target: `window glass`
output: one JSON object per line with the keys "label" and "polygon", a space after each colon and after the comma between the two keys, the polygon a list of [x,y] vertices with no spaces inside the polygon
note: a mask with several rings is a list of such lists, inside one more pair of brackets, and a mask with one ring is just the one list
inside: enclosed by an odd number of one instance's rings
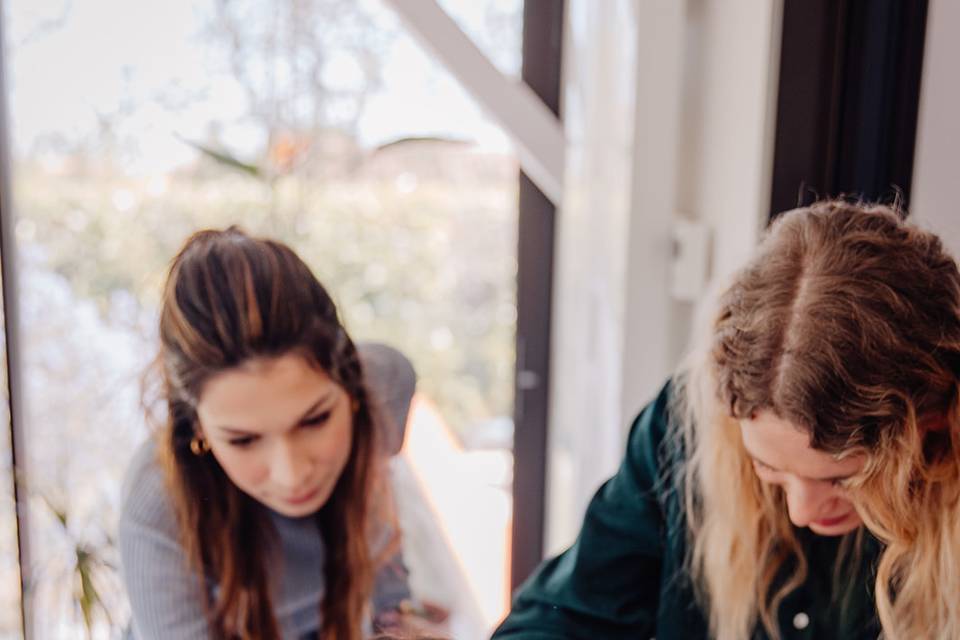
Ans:
{"label": "window glass", "polygon": [[[102,638],[125,625],[130,613],[117,572],[116,522],[125,465],[148,433],[141,405],[141,376],[156,350],[156,320],[161,286],[170,257],[193,230],[232,224],[291,243],[333,293],[355,338],[388,342],[410,357],[420,377],[404,450],[394,465],[409,565],[417,592],[454,610],[455,638],[482,637],[504,612],[509,524],[515,317],[517,161],[508,137],[401,25],[388,4],[370,0],[171,0],[162,3],[122,0],[52,1],[12,0],[4,5],[14,194],[16,204],[31,497],[35,627],[39,637],[76,637],[85,628]],[[520,57],[520,2],[445,0],[442,4],[503,71],[516,75]]]}

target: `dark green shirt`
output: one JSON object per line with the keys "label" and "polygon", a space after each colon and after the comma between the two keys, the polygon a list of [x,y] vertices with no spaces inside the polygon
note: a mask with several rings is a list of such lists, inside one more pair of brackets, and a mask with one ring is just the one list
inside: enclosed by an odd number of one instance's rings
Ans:
{"label": "dark green shirt", "polygon": [[[626,454],[618,472],[598,490],[589,505],[577,541],[564,553],[543,563],[515,594],[511,612],[494,634],[494,640],[555,640],[562,639],[607,640],[655,638],[661,640],[708,638],[705,610],[695,601],[693,587],[684,566],[687,536],[680,485],[668,473],[683,455],[679,448],[666,442],[670,388],[669,382],[655,399],[636,418],[630,432]],[[861,566],[851,567],[853,578],[846,580],[844,606],[832,604],[840,599],[833,588],[834,565],[841,538],[820,537],[805,529],[796,531],[811,565],[807,581],[784,600],[777,615],[783,640],[823,638],[876,639],[880,632],[873,603],[872,570],[879,547],[872,538],[865,546]],[[753,638],[768,638],[759,624]]]}

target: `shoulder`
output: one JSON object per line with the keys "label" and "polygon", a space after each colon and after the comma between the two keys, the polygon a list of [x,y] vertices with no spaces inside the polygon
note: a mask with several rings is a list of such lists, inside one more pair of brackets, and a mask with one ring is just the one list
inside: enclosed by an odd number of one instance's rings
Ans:
{"label": "shoulder", "polygon": [[668,380],[653,399],[645,406],[635,418],[631,426],[627,444],[626,461],[644,485],[653,486],[662,475],[665,467],[669,467],[673,458],[678,454],[679,439],[673,427],[671,416],[671,409],[674,404],[677,387],[673,380]]}
{"label": "shoulder", "polygon": [[140,445],[129,463],[123,482],[120,518],[121,536],[133,525],[172,535],[176,533],[175,514],[158,457],[157,442],[151,438]]}
{"label": "shoulder", "polygon": [[163,470],[157,456],[158,446],[150,440],[139,447],[129,463],[123,486],[118,536],[121,574],[130,601],[133,638],[173,638],[200,640],[210,637],[203,605],[204,593],[200,577],[192,570],[180,540],[173,504],[166,488]]}

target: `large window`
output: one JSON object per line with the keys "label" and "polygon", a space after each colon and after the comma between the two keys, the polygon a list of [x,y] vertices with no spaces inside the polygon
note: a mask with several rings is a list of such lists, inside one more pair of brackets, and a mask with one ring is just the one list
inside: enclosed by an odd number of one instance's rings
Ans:
{"label": "large window", "polygon": [[[160,285],[172,254],[192,230],[234,224],[291,243],[333,291],[354,337],[388,342],[409,356],[419,373],[419,389],[408,429],[408,445],[396,462],[401,514],[415,589],[453,609],[458,638],[482,637],[506,606],[515,321],[517,161],[507,137],[403,28],[387,4],[372,0],[208,0],[47,2],[12,0],[4,4],[13,193],[18,250],[27,456],[23,484],[30,509],[31,554],[28,575],[35,637],[114,637],[130,616],[116,567],[115,526],[125,465],[147,432],[141,405],[141,375],[156,350],[155,326]],[[504,72],[517,74],[520,60],[521,0],[444,0],[441,4]],[[0,630],[17,633],[16,551],[7,467],[0,488]]]}

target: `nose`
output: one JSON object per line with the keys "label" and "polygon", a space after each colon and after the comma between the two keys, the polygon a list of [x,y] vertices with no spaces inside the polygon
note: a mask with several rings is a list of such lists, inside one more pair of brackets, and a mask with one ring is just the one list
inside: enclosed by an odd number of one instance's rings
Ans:
{"label": "nose", "polygon": [[788,511],[791,522],[798,527],[804,527],[827,514],[828,502],[833,498],[830,491],[820,486],[817,482],[797,479],[785,487]]}
{"label": "nose", "polygon": [[270,477],[273,485],[284,491],[293,492],[303,488],[309,477],[311,471],[309,458],[290,441],[284,439],[276,443],[270,462]]}

